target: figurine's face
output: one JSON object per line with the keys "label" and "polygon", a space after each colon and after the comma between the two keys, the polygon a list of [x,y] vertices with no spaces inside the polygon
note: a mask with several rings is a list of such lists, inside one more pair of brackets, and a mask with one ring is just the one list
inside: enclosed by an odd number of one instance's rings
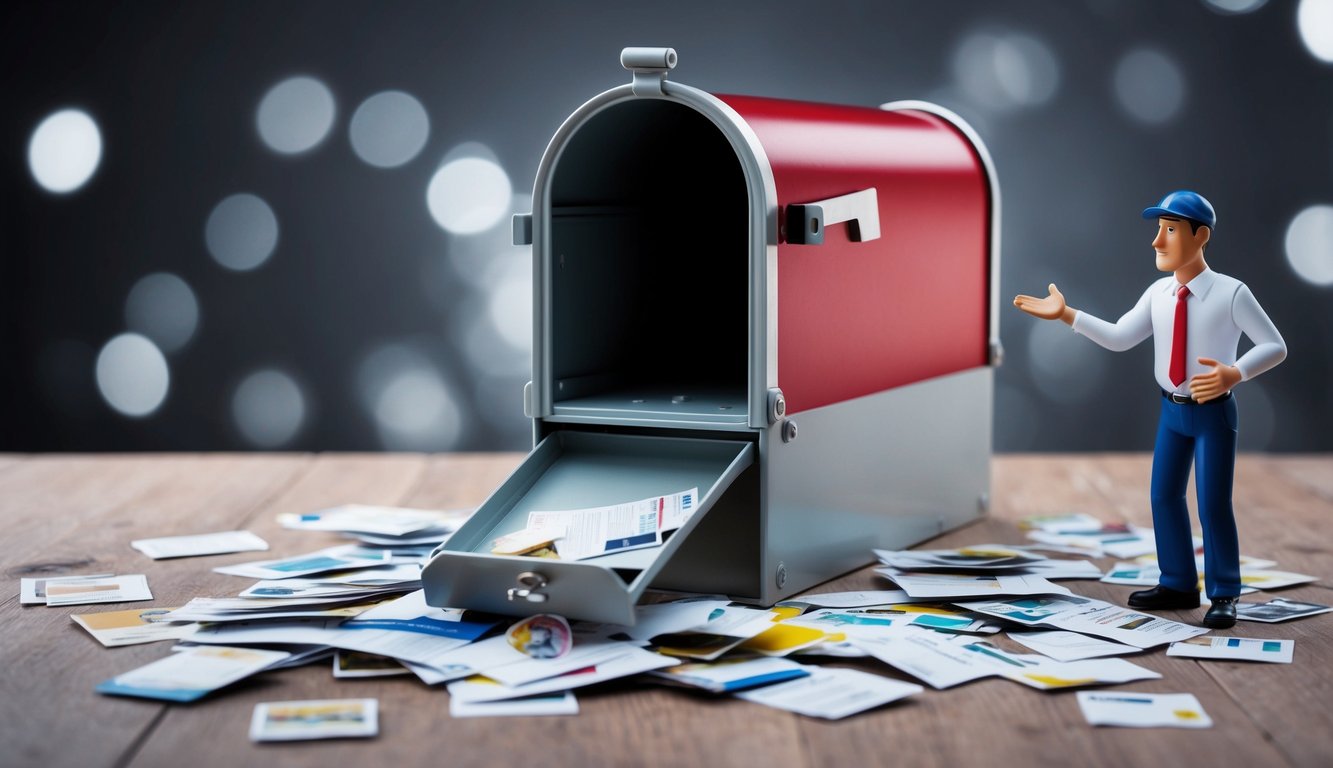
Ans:
{"label": "figurine's face", "polygon": [[1152,244],[1156,254],[1156,266],[1159,271],[1168,272],[1175,272],[1203,258],[1203,246],[1209,240],[1210,230],[1205,226],[1200,226],[1197,233],[1192,232],[1189,222],[1178,219],[1159,218],[1159,230]]}

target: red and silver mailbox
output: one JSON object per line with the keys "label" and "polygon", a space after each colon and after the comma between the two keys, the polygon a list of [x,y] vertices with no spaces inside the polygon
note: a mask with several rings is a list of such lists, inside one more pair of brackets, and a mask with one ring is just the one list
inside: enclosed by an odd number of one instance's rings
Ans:
{"label": "red and silver mailbox", "polygon": [[[878,109],[712,94],[666,79],[677,60],[672,49],[629,48],[620,59],[634,80],[592,98],[564,121],[545,152],[535,181],[533,214],[515,216],[515,240],[534,247],[534,377],[524,392],[524,410],[534,421],[535,448],[522,465],[432,558],[422,575],[429,603],[515,614],[548,612],[597,621],[633,623],[633,607],[647,587],[723,594],[766,605],[872,561],[871,548],[909,546],[984,514],[989,489],[993,372],[999,356],[997,303],[999,194],[993,169],[980,139],[955,114],[923,102],[894,102]],[[530,511],[581,509],[637,500],[698,487],[698,511],[660,546],[574,562],[490,554],[495,538],[525,528]]]}

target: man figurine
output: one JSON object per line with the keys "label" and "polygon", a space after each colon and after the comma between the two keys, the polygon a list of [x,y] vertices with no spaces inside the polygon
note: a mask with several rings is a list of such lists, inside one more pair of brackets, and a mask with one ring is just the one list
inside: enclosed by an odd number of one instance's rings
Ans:
{"label": "man figurine", "polygon": [[[1202,622],[1210,628],[1232,627],[1236,620],[1236,601],[1241,589],[1238,536],[1231,502],[1237,433],[1237,407],[1230,389],[1279,364],[1286,357],[1285,341],[1248,288],[1241,281],[1209,270],[1203,254],[1217,219],[1212,205],[1198,193],[1183,190],[1170,193],[1157,205],[1142,211],[1144,219],[1158,219],[1158,231],[1153,243],[1157,269],[1171,274],[1151,284],[1133,308],[1113,324],[1070,307],[1053,283],[1047,297],[1016,296],[1014,306],[1041,319],[1059,319],[1105,348],[1120,352],[1154,336],[1155,376],[1161,392],[1161,407],[1152,467],[1151,501],[1160,575],[1158,586],[1130,594],[1129,606],[1148,609],[1191,609],[1199,607],[1198,579],[1185,494],[1193,458],[1200,521],[1204,543],[1206,593],[1212,604]],[[1237,347],[1242,331],[1256,345],[1237,360]]]}

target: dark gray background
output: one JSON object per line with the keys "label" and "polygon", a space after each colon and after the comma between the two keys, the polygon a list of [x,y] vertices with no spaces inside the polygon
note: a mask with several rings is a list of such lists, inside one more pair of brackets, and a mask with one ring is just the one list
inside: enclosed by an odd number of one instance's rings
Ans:
{"label": "dark gray background", "polygon": [[[1333,205],[1333,67],[1308,51],[1297,25],[1297,2],[1271,0],[1250,13],[1225,13],[1206,0],[1083,0],[943,2],[219,2],[7,3],[3,17],[0,244],[0,450],[521,449],[529,443],[520,398],[528,367],[526,340],[506,341],[528,325],[527,252],[508,245],[508,215],[483,235],[451,235],[435,223],[425,193],[442,162],[469,154],[492,158],[513,183],[512,210],[525,210],[539,156],[559,123],[585,99],[630,79],[617,60],[625,45],[674,46],[681,60],[672,78],[707,90],[870,106],[907,97],[937,101],[971,120],[995,158],[1003,194],[1002,298],[1058,282],[1072,304],[1112,320],[1130,307],[1156,274],[1149,245],[1155,230],[1138,212],[1172,188],[1195,188],[1211,198],[1221,217],[1208,257],[1213,268],[1247,281],[1288,340],[1289,362],[1239,389],[1243,449],[1330,451],[1330,288],[1303,279],[1287,260],[1287,227],[1307,207]],[[1118,356],[1006,305],[1000,310],[1007,360],[997,375],[997,450],[1147,450],[1156,422],[1150,343]],[[102,346],[127,329],[126,298],[138,279],[158,271],[180,276],[198,299],[199,325],[184,348],[165,354],[171,384],[159,409],[140,419],[119,414],[101,395],[94,370]],[[28,165],[28,143],[43,118],[64,107],[83,108],[100,126],[104,155],[90,182],[71,194],[54,195],[38,187]],[[390,88],[412,94],[430,115],[430,134],[423,151],[401,168],[377,169],[358,159],[348,140],[349,119],[364,99]],[[327,138],[309,152],[288,156],[269,150],[256,129],[257,106],[273,85],[298,74],[320,79],[333,93],[337,111]],[[238,191],[260,195],[273,210],[281,233],[271,258],[252,272],[229,272],[210,257],[203,231],[215,204]],[[1304,244],[1314,263],[1333,271],[1332,224]],[[255,371],[280,371],[288,384],[236,393]]]}

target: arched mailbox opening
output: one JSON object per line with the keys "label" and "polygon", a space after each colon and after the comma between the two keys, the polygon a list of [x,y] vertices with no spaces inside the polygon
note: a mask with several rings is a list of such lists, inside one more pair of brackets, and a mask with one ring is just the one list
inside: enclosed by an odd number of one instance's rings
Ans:
{"label": "arched mailbox opening", "polygon": [[550,213],[549,286],[551,388],[554,416],[580,419],[663,419],[673,424],[700,423],[746,427],[749,326],[748,192],[740,163],[728,141],[708,119],[690,107],[667,99],[635,99],[613,102],[581,123],[559,153],[549,185]]}

